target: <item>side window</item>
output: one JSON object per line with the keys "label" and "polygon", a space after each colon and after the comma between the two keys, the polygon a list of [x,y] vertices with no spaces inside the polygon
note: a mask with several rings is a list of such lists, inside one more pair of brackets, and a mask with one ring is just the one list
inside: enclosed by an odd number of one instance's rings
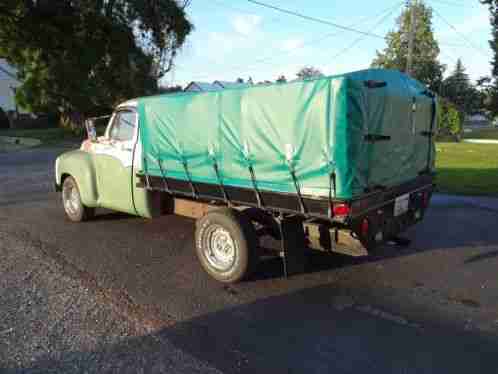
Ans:
{"label": "side window", "polygon": [[136,124],[136,113],[132,111],[119,111],[116,115],[112,125],[111,130],[109,134],[110,139],[116,141],[129,141],[133,140]]}

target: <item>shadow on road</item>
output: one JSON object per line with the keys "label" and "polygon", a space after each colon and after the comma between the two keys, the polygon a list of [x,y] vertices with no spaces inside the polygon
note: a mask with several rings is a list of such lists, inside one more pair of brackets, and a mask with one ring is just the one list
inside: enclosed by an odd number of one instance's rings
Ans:
{"label": "shadow on road", "polygon": [[[91,352],[67,352],[38,358],[29,369],[35,372],[84,372],[99,373],[108,371],[117,372],[197,372],[192,357],[226,373],[432,373],[474,373],[495,371],[498,347],[496,338],[450,329],[431,328],[431,320],[419,326],[391,313],[380,311],[370,306],[358,305],[346,301],[342,303],[344,290],[328,285],[299,291],[288,295],[272,297],[249,304],[212,313],[177,324],[151,335],[125,340],[115,346],[106,346]],[[192,367],[176,367],[180,359],[189,361]],[[380,310],[389,310],[393,306],[386,305]]]}

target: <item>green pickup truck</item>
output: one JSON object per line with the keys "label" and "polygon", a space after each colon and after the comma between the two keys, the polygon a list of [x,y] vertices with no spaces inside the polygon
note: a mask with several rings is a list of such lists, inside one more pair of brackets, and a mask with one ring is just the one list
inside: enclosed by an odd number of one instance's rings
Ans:
{"label": "green pickup truck", "polygon": [[[259,258],[269,252],[282,257],[285,275],[302,271],[308,248],[357,256],[367,255],[373,248],[386,241],[405,242],[398,234],[423,219],[433,191],[435,149],[433,136],[436,129],[436,99],[422,84],[398,72],[386,70],[367,70],[348,74],[286,84],[266,85],[204,93],[183,93],[142,98],[128,101],[118,106],[111,117],[104,136],[96,138],[92,122],[88,121],[89,138],[84,141],[80,149],[62,154],[56,161],[56,187],[61,192],[65,213],[69,220],[77,222],[93,218],[96,208],[105,208],[151,219],[167,214],[177,214],[197,219],[195,245],[197,255],[204,269],[217,280],[228,283],[240,281],[255,269]],[[280,241],[280,247],[271,249],[263,248],[259,239],[267,234]]]}

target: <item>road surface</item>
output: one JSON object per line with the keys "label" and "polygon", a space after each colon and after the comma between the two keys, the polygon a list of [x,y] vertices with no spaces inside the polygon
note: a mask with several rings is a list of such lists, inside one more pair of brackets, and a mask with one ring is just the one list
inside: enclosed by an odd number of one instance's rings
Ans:
{"label": "road surface", "polygon": [[[41,252],[72,272],[93,279],[94,291],[126,296],[129,303],[122,308],[140,308],[138,321],[155,327],[140,336],[130,337],[135,348],[161,352],[164,341],[210,367],[226,373],[357,373],[450,373],[495,372],[498,353],[498,210],[494,200],[461,199],[437,195],[425,221],[407,233],[414,243],[408,248],[386,246],[370,257],[363,259],[316,255],[306,272],[285,280],[281,264],[277,259],[262,262],[259,272],[248,281],[235,286],[224,286],[210,279],[201,269],[195,257],[192,238],[194,230],[193,221],[172,215],[151,221],[116,213],[102,211],[94,221],[74,225],[65,220],[59,194],[51,191],[53,180],[53,159],[62,150],[40,148],[20,152],[0,154],[0,233],[21,243],[38,243]],[[31,369],[56,370],[57,364],[34,358]],[[60,359],[89,354],[82,346],[81,351],[59,352]],[[7,246],[0,235],[0,246]]]}

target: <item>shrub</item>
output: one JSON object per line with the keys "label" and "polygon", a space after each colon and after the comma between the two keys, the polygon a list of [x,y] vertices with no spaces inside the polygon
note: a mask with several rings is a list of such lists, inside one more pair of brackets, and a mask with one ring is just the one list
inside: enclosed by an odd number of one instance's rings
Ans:
{"label": "shrub", "polygon": [[439,98],[438,103],[438,132],[437,136],[438,140],[444,139],[449,137],[453,139],[458,142],[461,138],[462,128],[462,122],[460,114],[456,107],[450,102],[444,99]]}

